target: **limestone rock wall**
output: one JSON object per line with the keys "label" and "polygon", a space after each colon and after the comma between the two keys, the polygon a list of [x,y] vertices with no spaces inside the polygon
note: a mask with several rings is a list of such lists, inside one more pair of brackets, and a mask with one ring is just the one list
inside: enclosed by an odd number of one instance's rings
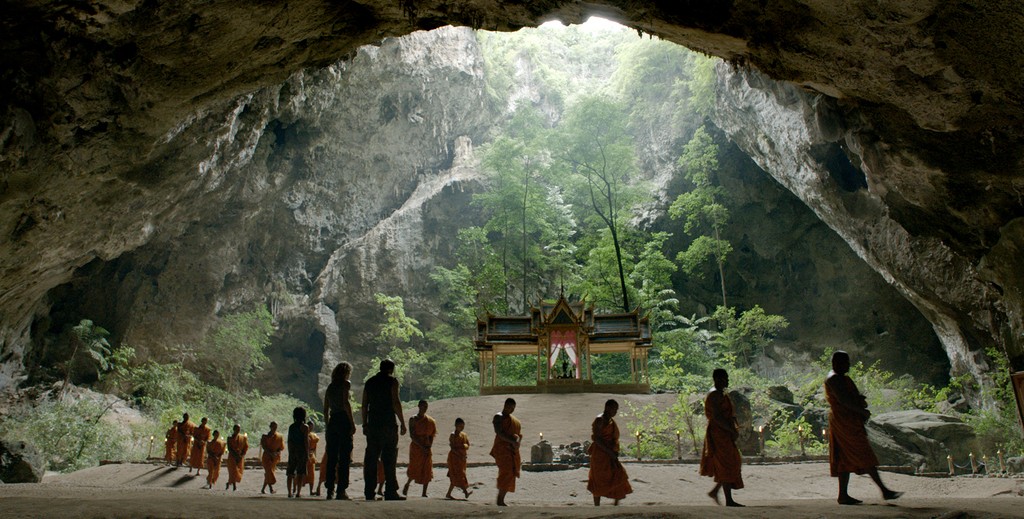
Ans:
{"label": "limestone rock wall", "polygon": [[[761,167],[802,200],[866,262],[896,288],[928,318],[947,352],[954,375],[967,372],[981,379],[989,368],[982,350],[993,343],[985,339],[1000,334],[1000,323],[992,321],[1001,313],[1000,295],[996,285],[982,281],[977,266],[937,237],[914,235],[895,218],[886,202],[884,184],[889,178],[928,170],[911,150],[901,149],[893,153],[856,111],[844,111],[833,99],[769,80],[757,72],[731,70],[726,66],[719,67],[720,91],[716,113],[718,123]],[[927,222],[911,221],[913,225],[926,226]]]}

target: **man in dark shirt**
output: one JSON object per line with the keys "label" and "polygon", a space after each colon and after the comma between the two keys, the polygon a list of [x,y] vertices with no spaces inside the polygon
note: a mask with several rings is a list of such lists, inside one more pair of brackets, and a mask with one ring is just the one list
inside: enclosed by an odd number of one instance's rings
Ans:
{"label": "man in dark shirt", "polygon": [[380,364],[378,373],[366,381],[363,391],[361,413],[363,425],[363,433],[366,437],[367,445],[364,457],[364,495],[368,501],[375,500],[375,488],[378,458],[383,463],[385,476],[384,500],[405,500],[399,495],[396,470],[399,430],[401,435],[406,435],[406,427],[399,395],[399,382],[394,377],[395,363],[390,359],[384,359]]}

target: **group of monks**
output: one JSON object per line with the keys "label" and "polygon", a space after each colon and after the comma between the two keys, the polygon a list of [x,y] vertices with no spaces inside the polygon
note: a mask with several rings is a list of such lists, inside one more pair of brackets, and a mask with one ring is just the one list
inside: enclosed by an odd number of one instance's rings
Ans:
{"label": "group of monks", "polygon": [[188,413],[184,413],[181,421],[174,420],[165,437],[165,461],[178,467],[185,465],[189,467],[189,473],[195,468],[197,477],[204,466],[207,470],[207,488],[212,488],[218,479],[224,455],[228,454],[227,464],[229,479],[225,489],[230,488],[237,490],[237,483],[241,481],[244,470],[244,457],[248,449],[247,435],[241,433],[239,424],[234,425],[232,433],[226,441],[222,439],[218,430],[211,431],[206,417],[202,418],[198,426],[190,420]]}
{"label": "group of monks", "polygon": [[[829,406],[829,449],[830,473],[839,480],[839,505],[855,505],[862,502],[848,494],[850,473],[869,474],[887,501],[903,495],[884,486],[877,471],[878,460],[867,440],[865,423],[870,416],[865,398],[848,375],[851,360],[846,352],[836,351],[832,358],[832,369],[823,385]],[[740,432],[731,400],[725,390],[730,382],[725,369],[715,369],[712,375],[714,387],[705,398],[706,432],[699,474],[713,478],[715,485],[707,495],[720,505],[719,492],[723,492],[726,506],[744,506],[735,501],[731,491],[743,488],[741,455],[736,443]],[[319,440],[303,408],[296,408],[287,443],[273,421],[261,440],[262,464],[265,472],[263,493],[277,482],[274,472],[287,445],[289,452],[288,477],[289,497],[298,497],[304,484],[309,486],[310,494],[318,495],[325,479],[328,483],[328,499],[332,498],[334,480],[342,480],[347,488],[348,462],[335,467],[334,477],[328,477],[328,452],[323,455],[317,492],[313,493],[315,454]],[[178,466],[186,463],[198,473],[205,459],[208,489],[216,483],[222,458],[227,451],[229,480],[226,489],[241,481],[248,442],[237,424],[227,441],[220,439],[218,430],[211,433],[205,417],[197,427],[186,413],[167,433],[166,460]],[[611,398],[593,422],[587,488],[598,506],[603,496],[616,504],[633,490],[620,459],[619,431],[615,418],[620,404]],[[501,411],[493,416],[492,423],[495,436],[490,452],[497,467],[497,505],[504,507],[507,494],[516,490],[516,482],[521,474],[522,425],[514,413],[517,401],[507,398]],[[408,422],[410,442],[407,479],[401,493],[407,496],[411,483],[422,485],[422,496],[427,498],[427,488],[433,477],[432,446],[438,432],[436,420],[427,415],[428,401],[420,400],[417,413]],[[449,438],[448,473],[450,483],[446,497],[453,500],[452,491],[458,487],[467,499],[472,493],[466,476],[469,442],[463,418],[457,418]],[[387,479],[394,481],[394,463],[370,447],[378,439],[367,434],[366,425],[371,422],[364,413],[364,432],[369,437],[365,467],[367,500],[374,500],[373,487],[379,496]],[[407,431],[399,407],[387,400],[397,400],[397,381],[384,387],[386,414],[401,423],[401,435]],[[346,425],[352,423],[347,401],[343,404],[325,402],[325,406],[336,408]],[[347,378],[352,368],[344,362],[339,368],[340,388],[348,389]],[[386,360],[378,376],[393,378],[394,361]],[[390,484],[384,499],[405,499],[396,494],[397,482]],[[373,406],[373,399],[364,394],[364,412]],[[339,499],[347,499],[342,486],[338,485]],[[392,438],[385,443],[397,443],[397,433]]]}

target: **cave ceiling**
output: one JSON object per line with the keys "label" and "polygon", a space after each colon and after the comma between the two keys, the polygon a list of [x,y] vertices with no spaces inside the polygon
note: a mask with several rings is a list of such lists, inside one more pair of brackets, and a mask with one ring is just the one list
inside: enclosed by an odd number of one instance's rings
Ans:
{"label": "cave ceiling", "polygon": [[195,217],[180,207],[192,194],[221,179],[167,174],[164,166],[183,150],[172,136],[206,109],[282,81],[300,70],[327,66],[352,55],[360,45],[449,24],[504,31],[558,19],[569,24],[597,15],[711,55],[827,98],[833,110],[857,115],[861,131],[858,142],[870,141],[888,157],[899,157],[906,167],[888,168],[885,163],[865,164],[871,191],[882,202],[885,215],[914,237],[939,241],[948,257],[918,259],[964,266],[980,294],[973,304],[945,296],[942,279],[928,278],[915,289],[938,310],[970,324],[972,341],[1003,345],[1019,368],[1024,368],[1021,263],[1024,178],[1021,171],[1024,112],[1024,4],[1018,1],[680,1],[558,1],[440,0],[243,2],[238,0],[124,1],[5,1],[0,16],[4,37],[0,43],[0,222],[0,337],[6,350],[27,338],[27,329],[48,291],[70,279],[77,268],[97,258],[111,260],[148,242],[164,221]]}

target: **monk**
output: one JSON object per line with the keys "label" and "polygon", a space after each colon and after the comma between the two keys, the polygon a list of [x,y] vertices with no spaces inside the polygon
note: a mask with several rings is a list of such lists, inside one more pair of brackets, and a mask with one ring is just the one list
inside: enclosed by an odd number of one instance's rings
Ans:
{"label": "monk", "polygon": [[490,454],[494,459],[498,468],[497,483],[498,490],[497,501],[497,506],[506,506],[505,497],[507,493],[515,491],[516,480],[520,475],[521,462],[520,447],[522,438],[521,431],[521,424],[518,419],[512,416],[516,406],[516,400],[507,397],[502,411],[493,417],[492,422],[495,434],[495,439]]}
{"label": "monk", "polygon": [[725,392],[729,382],[727,372],[719,367],[713,371],[714,389],[708,393],[704,403],[707,426],[705,440],[700,465],[700,474],[714,478],[715,486],[707,495],[719,504],[718,490],[723,488],[727,507],[744,507],[733,499],[731,490],[744,488],[741,473],[741,456],[736,444],[739,434],[739,429],[731,399]]}
{"label": "monk", "polygon": [[207,425],[208,419],[203,417],[199,426],[194,429],[193,434],[193,443],[190,456],[190,465],[189,472],[195,467],[197,477],[205,462],[205,449],[210,438],[211,428]]}
{"label": "monk", "polygon": [[275,493],[273,486],[277,482],[275,472],[276,466],[280,461],[282,452],[285,448],[285,441],[283,436],[277,430],[279,425],[275,422],[269,423],[269,432],[263,435],[261,439],[262,455],[261,462],[265,472],[264,481],[261,490],[261,494],[265,494],[268,486],[271,494]]}
{"label": "monk", "polygon": [[220,432],[216,430],[212,432],[212,438],[208,443],[206,447],[206,467],[208,471],[207,480],[207,488],[212,490],[212,486],[217,482],[223,457],[226,449],[226,442],[220,438]]}
{"label": "monk", "polygon": [[845,351],[835,351],[831,357],[832,368],[824,383],[826,398],[830,406],[829,423],[829,450],[830,472],[832,477],[839,477],[839,495],[837,500],[840,505],[856,505],[863,502],[849,495],[848,488],[851,471],[860,474],[868,474],[881,491],[883,499],[888,500],[898,499],[903,493],[888,489],[882,482],[877,469],[878,461],[868,441],[865,423],[870,418],[866,398],[861,394],[853,381],[847,374],[850,368],[850,357]]}
{"label": "monk", "polygon": [[190,421],[188,413],[184,413],[182,419],[178,425],[178,434],[175,455],[175,462],[176,466],[180,466],[186,461],[190,451],[190,445],[193,433],[196,427],[195,423]]}
{"label": "monk", "polygon": [[590,459],[590,464],[587,489],[592,493],[595,506],[600,506],[601,497],[607,497],[614,500],[615,505],[628,494],[633,492],[626,472],[619,459],[619,430],[614,419],[620,406],[615,399],[608,399],[605,404],[603,413],[598,415],[592,424],[592,443],[589,449]]}
{"label": "monk", "polygon": [[467,470],[468,450],[470,445],[468,437],[464,431],[465,423],[462,418],[455,419],[454,431],[449,437],[449,442],[450,450],[447,459],[448,472],[447,475],[450,480],[450,485],[446,497],[449,500],[454,499],[452,493],[455,488],[461,489],[467,499],[473,493],[468,488]]}
{"label": "monk", "polygon": [[414,481],[422,486],[422,497],[427,497],[427,490],[429,483],[432,479],[432,444],[437,432],[436,421],[427,415],[428,404],[427,400],[419,400],[418,405],[418,413],[410,418],[408,430],[410,437],[409,463],[407,471],[408,477],[407,481],[403,488],[403,495],[407,495],[410,484]]}
{"label": "monk", "polygon": [[244,459],[248,449],[247,435],[240,432],[240,425],[235,424],[231,435],[227,441],[228,458],[227,462],[228,474],[228,483],[226,484],[225,491],[230,487],[233,491],[237,491],[237,484],[242,481],[244,470]]}
{"label": "monk", "polygon": [[319,496],[319,490],[314,494],[313,485],[316,478],[316,452],[319,441],[319,437],[314,431],[314,424],[311,419],[306,423],[309,430],[309,456],[307,461],[307,465],[305,478],[305,482],[309,487],[309,495],[313,495]]}
{"label": "monk", "polygon": [[306,424],[307,412],[303,407],[296,407],[293,411],[293,423],[289,426],[287,444],[289,455],[286,470],[286,485],[288,489],[288,497],[301,498],[301,490],[305,479],[309,456],[309,429]]}
{"label": "monk", "polygon": [[165,434],[165,460],[169,465],[175,461],[176,446],[178,434],[177,430],[179,422],[174,420],[170,428]]}

